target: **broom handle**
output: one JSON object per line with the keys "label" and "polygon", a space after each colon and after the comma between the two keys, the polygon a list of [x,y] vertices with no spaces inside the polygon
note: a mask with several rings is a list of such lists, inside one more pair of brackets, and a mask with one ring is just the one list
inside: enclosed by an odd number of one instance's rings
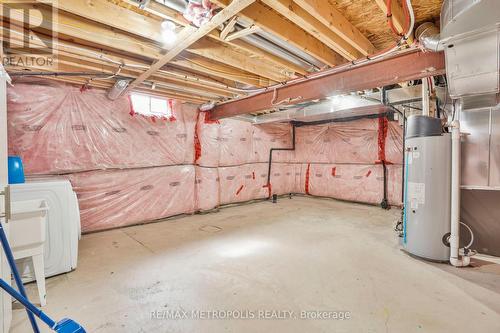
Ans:
{"label": "broom handle", "polygon": [[[26,293],[23,284],[16,266],[15,261],[4,230],[2,223],[0,221],[0,241],[2,244],[3,249],[5,253],[10,267],[21,296],[27,299]],[[32,312],[26,310],[27,314],[31,324],[34,333],[40,333],[36,320]]]}
{"label": "broom handle", "polygon": [[31,302],[18,292],[6,282],[0,278],[0,287],[21,303],[27,310],[30,314],[35,315],[41,319],[45,323],[52,328],[57,324],[41,310],[32,304]]}

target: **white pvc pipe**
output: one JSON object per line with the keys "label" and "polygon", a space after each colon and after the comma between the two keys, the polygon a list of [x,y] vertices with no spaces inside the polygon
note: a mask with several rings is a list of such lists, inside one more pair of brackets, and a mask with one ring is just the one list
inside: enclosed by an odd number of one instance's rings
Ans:
{"label": "white pvc pipe", "polygon": [[425,116],[429,117],[430,115],[430,107],[429,88],[429,84],[428,80],[426,77],[422,78],[422,114]]}
{"label": "white pvc pipe", "polygon": [[454,120],[451,124],[452,132],[452,143],[451,188],[451,225],[450,248],[450,263],[456,267],[461,267],[468,266],[470,262],[470,257],[466,256],[460,257],[459,252],[460,234],[460,148],[460,124],[458,120]]}

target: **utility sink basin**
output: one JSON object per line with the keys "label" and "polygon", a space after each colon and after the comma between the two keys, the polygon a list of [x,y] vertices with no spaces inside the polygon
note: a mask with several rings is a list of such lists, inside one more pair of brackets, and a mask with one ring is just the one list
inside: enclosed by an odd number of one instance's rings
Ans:
{"label": "utility sink basin", "polygon": [[12,250],[14,253],[42,246],[46,239],[46,219],[49,207],[45,200],[28,200],[24,201],[11,202],[11,219],[9,225],[10,237],[10,243]]}

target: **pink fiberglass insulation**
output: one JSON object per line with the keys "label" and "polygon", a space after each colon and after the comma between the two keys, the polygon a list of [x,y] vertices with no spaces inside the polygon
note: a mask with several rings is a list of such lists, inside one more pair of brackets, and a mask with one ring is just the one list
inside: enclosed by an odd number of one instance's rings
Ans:
{"label": "pink fiberglass insulation", "polygon": [[[287,148],[292,147],[292,128],[290,124],[286,123],[269,124],[253,125],[253,144],[254,162],[269,162],[269,152],[271,148]],[[275,151],[273,154],[273,161],[278,162],[289,162],[291,159],[291,152],[281,151]]]}
{"label": "pink fiberglass insulation", "polygon": [[294,157],[294,162],[323,163],[338,163],[367,164],[374,163],[378,158],[377,152],[378,146],[377,140],[378,136],[378,119],[361,119],[356,121],[344,122],[337,122],[321,125],[301,127],[297,128],[297,147]]}
{"label": "pink fiberglass insulation", "polygon": [[[206,122],[205,113],[202,113],[198,121],[198,135],[200,142],[201,156],[196,162],[202,166],[232,166],[250,163],[267,162],[269,158],[269,148],[288,147],[292,146],[291,137],[291,126],[288,124],[278,124],[252,125],[251,123],[229,119],[224,119],[219,122]],[[277,161],[285,161],[289,160],[289,154],[278,152],[275,156]]]}
{"label": "pink fiberglass insulation", "polygon": [[385,148],[386,156],[387,161],[393,164],[403,164],[403,153],[402,142],[403,140],[402,129],[397,122],[388,122],[388,128]]}
{"label": "pink fiberglass insulation", "polygon": [[219,160],[218,165],[222,166],[239,165],[254,162],[254,157],[252,153],[252,133],[253,127],[250,123],[229,119],[224,119],[220,121],[218,142],[219,150]]}
{"label": "pink fiberglass insulation", "polygon": [[[311,195],[332,197],[344,200],[376,204],[380,203],[383,196],[383,168],[381,164],[373,165],[347,164],[311,164],[309,190]],[[400,200],[401,189],[396,184],[401,182],[396,178],[402,174],[394,167],[388,168],[388,191],[392,195],[388,195],[388,199],[391,204],[398,204]]]}
{"label": "pink fiberglass insulation", "polygon": [[[290,124],[280,123],[257,125],[231,119],[216,122],[207,120],[205,113],[199,113],[196,106],[173,102],[175,121],[155,120],[130,115],[131,107],[128,97],[113,101],[108,100],[105,91],[94,89],[81,92],[79,87],[45,80],[28,80],[24,79],[8,89],[9,154],[22,156],[27,175],[67,174],[78,194],[83,232],[88,232],[135,224],[185,213],[210,210],[221,205],[268,197],[272,194],[301,193],[379,205],[383,196],[383,166],[378,163],[380,138],[379,133],[380,122],[376,119],[365,119],[296,128],[296,151],[274,151],[271,175],[271,187],[267,186],[269,150],[273,148],[288,148],[292,146],[292,128]],[[387,176],[388,199],[391,204],[401,204],[402,135],[400,126],[395,122],[388,122],[384,145],[388,171]]]}
{"label": "pink fiberglass insulation", "polygon": [[27,174],[50,174],[113,168],[132,168],[192,163],[194,156],[194,125],[196,114],[196,108],[188,104],[174,103],[175,121],[161,120],[154,122],[151,119],[130,115],[131,108],[128,97],[123,97],[113,101],[108,99],[104,90],[92,89],[81,92],[79,87],[50,81],[43,81],[37,84],[25,80],[14,84],[8,91],[9,154],[21,156]]}
{"label": "pink fiberglass insulation", "polygon": [[212,209],[218,207],[220,203],[220,196],[219,173],[218,167],[203,167],[195,166],[196,172],[196,211],[204,211]]}
{"label": "pink fiberglass insulation", "polygon": [[71,182],[78,196],[83,232],[100,230],[118,227],[150,221],[179,214],[195,212],[195,171],[194,166],[186,165],[184,166],[173,166],[120,170],[91,171],[67,175]]}

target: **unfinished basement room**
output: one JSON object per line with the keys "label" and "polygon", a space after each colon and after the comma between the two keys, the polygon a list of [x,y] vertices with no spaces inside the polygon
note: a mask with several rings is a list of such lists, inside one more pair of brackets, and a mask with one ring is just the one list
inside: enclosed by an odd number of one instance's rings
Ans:
{"label": "unfinished basement room", "polygon": [[500,0],[0,0],[1,34],[0,99],[0,333],[351,333],[500,333]]}

